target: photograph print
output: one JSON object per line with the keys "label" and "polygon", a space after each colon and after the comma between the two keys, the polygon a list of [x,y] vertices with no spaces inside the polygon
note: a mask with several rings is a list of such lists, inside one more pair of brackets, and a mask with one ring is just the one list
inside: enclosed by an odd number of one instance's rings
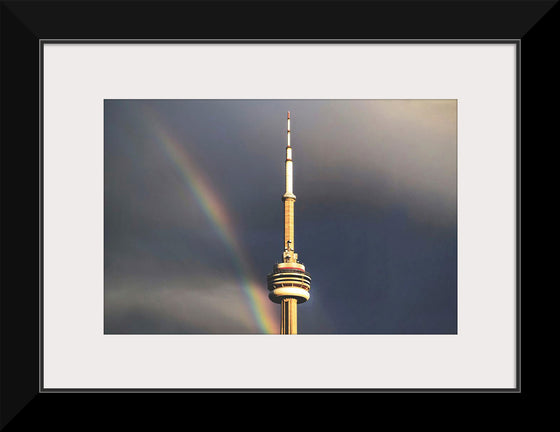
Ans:
{"label": "photograph print", "polygon": [[104,99],[104,334],[312,334],[457,334],[457,99],[311,100],[254,100]]}

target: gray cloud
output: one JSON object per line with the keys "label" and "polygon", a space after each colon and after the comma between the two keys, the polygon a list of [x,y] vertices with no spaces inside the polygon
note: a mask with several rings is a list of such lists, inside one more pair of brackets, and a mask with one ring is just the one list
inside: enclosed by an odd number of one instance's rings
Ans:
{"label": "gray cloud", "polygon": [[[105,291],[105,327],[107,333],[150,333],[169,332],[173,333],[232,334],[259,333],[259,330],[251,314],[250,308],[240,293],[238,281],[216,277],[211,274],[193,275],[181,278],[156,278],[152,280],[145,278],[125,277],[112,281],[114,288]],[[123,316],[136,317],[129,321],[119,319]],[[152,322],[151,327],[145,325],[145,321]]]}

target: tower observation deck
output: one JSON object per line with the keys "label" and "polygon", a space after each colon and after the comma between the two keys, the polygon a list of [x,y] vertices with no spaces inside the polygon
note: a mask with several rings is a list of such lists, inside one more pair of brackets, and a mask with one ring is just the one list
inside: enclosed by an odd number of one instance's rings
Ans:
{"label": "tower observation deck", "polygon": [[305,266],[298,261],[298,256],[294,248],[294,206],[296,198],[293,192],[293,172],[292,149],[290,141],[290,112],[287,112],[287,140],[285,170],[285,192],[282,197],[284,204],[284,248],[282,256],[282,262],[274,265],[272,273],[267,276],[267,284],[269,291],[269,300],[281,305],[281,317],[280,334],[297,334],[297,304],[307,301],[310,297],[309,293],[311,280],[310,274],[305,270]]}

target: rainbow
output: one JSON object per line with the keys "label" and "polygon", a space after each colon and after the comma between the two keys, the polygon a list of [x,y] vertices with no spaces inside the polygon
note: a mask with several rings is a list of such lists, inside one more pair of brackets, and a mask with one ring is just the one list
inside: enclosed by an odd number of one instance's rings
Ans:
{"label": "rainbow", "polygon": [[241,282],[242,290],[250,306],[251,313],[260,331],[267,334],[278,333],[277,324],[277,319],[264,289],[256,282],[257,278],[251,268],[250,261],[242,248],[227,209],[223,202],[205,177],[200,171],[193,160],[176,138],[171,135],[156,117],[155,113],[150,110],[149,118],[155,137],[169,159],[176,168],[184,183],[196,199],[197,203],[211,223],[229,252]]}

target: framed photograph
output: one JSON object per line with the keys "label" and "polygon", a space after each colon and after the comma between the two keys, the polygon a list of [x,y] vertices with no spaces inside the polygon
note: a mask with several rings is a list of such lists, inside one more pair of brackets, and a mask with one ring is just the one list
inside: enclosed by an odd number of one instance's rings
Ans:
{"label": "framed photograph", "polygon": [[[539,53],[557,25],[557,2],[500,2],[394,3],[364,2],[345,6],[332,2],[282,4],[273,2],[208,4],[188,3],[67,3],[2,3],[2,117],[6,212],[3,244],[11,241],[22,253],[4,254],[2,300],[2,426],[12,422],[26,426],[32,409],[40,409],[48,393],[435,393],[523,393],[521,366],[521,94],[523,90],[523,122],[534,117],[540,91],[554,78]],[[325,24],[333,18],[354,23],[349,30]],[[20,210],[21,196],[34,197],[27,211]],[[295,32],[283,27],[287,8]],[[544,133],[540,121],[538,131],[527,124],[523,133]],[[467,25],[470,17],[477,17],[478,26]]]}

